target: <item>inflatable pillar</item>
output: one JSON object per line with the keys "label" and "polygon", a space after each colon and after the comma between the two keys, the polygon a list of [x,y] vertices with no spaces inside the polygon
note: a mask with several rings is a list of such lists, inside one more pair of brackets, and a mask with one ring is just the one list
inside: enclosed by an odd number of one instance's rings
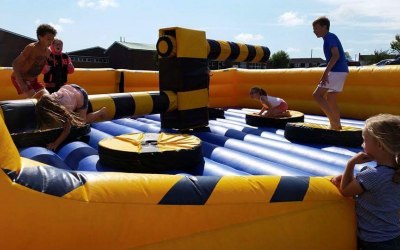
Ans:
{"label": "inflatable pillar", "polygon": [[223,41],[207,39],[207,43],[208,59],[218,61],[250,62],[252,63],[263,62],[268,62],[270,55],[270,51],[268,47],[251,45],[231,42],[227,41]]}
{"label": "inflatable pillar", "polygon": [[159,38],[157,44],[157,49],[159,56],[159,73],[160,91],[174,91],[177,95],[177,109],[172,111],[161,114],[161,128],[187,129],[199,127],[204,127],[208,125],[208,101],[209,95],[208,91],[209,83],[209,76],[207,56],[207,44],[205,32],[180,28],[166,28],[159,31]]}

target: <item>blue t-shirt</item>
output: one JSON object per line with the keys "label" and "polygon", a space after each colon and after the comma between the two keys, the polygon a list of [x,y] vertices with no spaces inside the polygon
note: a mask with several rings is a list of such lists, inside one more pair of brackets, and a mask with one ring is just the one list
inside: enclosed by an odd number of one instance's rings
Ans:
{"label": "blue t-shirt", "polygon": [[337,47],[339,52],[339,58],[338,60],[333,67],[331,71],[334,72],[349,72],[349,71],[343,48],[340,41],[336,35],[332,33],[328,32],[323,38],[324,42],[323,47],[327,63],[329,62],[332,56],[331,50],[333,47]]}
{"label": "blue t-shirt", "polygon": [[364,241],[373,242],[380,242],[393,239],[400,235],[400,184],[394,183],[392,179],[395,172],[393,168],[378,165],[374,168],[367,167],[356,175],[356,178],[365,191],[356,197],[356,209],[358,229],[358,237]]}

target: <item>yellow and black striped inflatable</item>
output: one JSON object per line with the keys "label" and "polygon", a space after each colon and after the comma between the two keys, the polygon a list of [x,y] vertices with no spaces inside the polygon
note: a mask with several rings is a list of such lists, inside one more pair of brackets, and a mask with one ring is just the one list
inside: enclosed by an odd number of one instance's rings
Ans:
{"label": "yellow and black striped inflatable", "polygon": [[201,140],[195,136],[186,134],[154,133],[133,133],[129,134],[125,134],[110,138],[106,138],[100,141],[98,149],[99,151],[100,162],[105,165],[111,167],[116,167],[124,171],[131,172],[156,173],[161,173],[166,170],[175,169],[184,169],[189,170],[194,168],[198,165],[203,162],[203,157],[202,153]]}

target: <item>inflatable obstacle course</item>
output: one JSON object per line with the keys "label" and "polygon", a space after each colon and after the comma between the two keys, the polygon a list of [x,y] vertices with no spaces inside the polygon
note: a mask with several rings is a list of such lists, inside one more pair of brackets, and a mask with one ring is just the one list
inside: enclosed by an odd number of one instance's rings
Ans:
{"label": "inflatable obstacle course", "polygon": [[[96,88],[98,78],[87,76],[95,72],[85,72],[86,79],[81,86],[98,91],[108,90],[99,96],[91,96],[91,110],[106,106],[110,111],[108,119],[119,119],[92,126],[118,128],[112,131],[112,136],[94,128],[89,135],[89,144],[76,142],[65,145],[57,156],[76,169],[83,169],[92,163],[93,169],[82,171],[72,171],[55,168],[36,161],[21,159],[1,118],[0,123],[0,147],[4,149],[0,153],[0,196],[2,200],[0,223],[3,237],[9,240],[2,242],[6,249],[46,248],[59,249],[78,249],[82,248],[107,249],[117,248],[126,249],[140,248],[144,249],[185,249],[189,248],[208,249],[262,249],[268,247],[274,249],[356,249],[356,227],[353,200],[344,198],[330,182],[329,178],[301,176],[195,176],[185,173],[181,175],[154,175],[108,172],[101,172],[96,148],[99,138],[117,136],[123,131],[120,118],[134,116],[138,119],[123,119],[129,123],[139,123],[143,130],[158,128],[159,121],[138,116],[145,114],[157,114],[177,109],[180,99],[176,91],[171,90],[154,93],[135,93],[113,94],[116,82],[100,85],[105,88]],[[203,174],[211,164],[213,169],[236,166],[253,170],[252,174],[272,174],[286,164],[287,172],[294,173],[293,163],[299,163],[316,171],[323,165],[304,156],[310,151],[309,147],[288,142],[276,134],[249,127],[231,113],[225,112],[226,120],[209,122],[213,133],[203,133],[202,141],[209,140],[202,145],[206,162]],[[318,108],[309,97],[315,81],[321,74],[321,69],[279,70],[250,70],[231,69],[214,72],[208,102],[211,107],[252,107],[247,94],[250,85],[259,82],[266,86],[275,96],[281,96],[290,102],[292,107],[307,113],[315,113]],[[396,68],[377,69],[360,68],[351,70],[346,88],[351,88],[347,96],[343,96],[343,110],[347,117],[365,117],[377,111],[398,112],[399,100],[395,91],[400,70]],[[342,170],[338,155],[314,149],[315,154],[334,156],[332,160],[323,166],[333,166]],[[203,109],[205,90],[201,90],[195,107]],[[183,100],[192,99],[184,92],[180,111],[191,105]],[[272,155],[262,154],[268,143],[281,147],[267,150]],[[137,73],[139,79],[148,74],[130,72],[130,79]],[[289,157],[285,157],[283,147],[290,148]],[[360,112],[359,106],[366,104],[371,105]],[[197,118],[205,117],[201,111],[193,116]],[[144,82],[129,82],[132,87]],[[280,163],[272,162],[272,157],[279,158]],[[204,126],[204,119],[194,125]],[[346,161],[347,157],[341,157],[340,162]],[[245,153],[248,146],[254,146]],[[183,71],[190,76],[191,71]],[[29,120],[24,126],[30,126]],[[214,131],[221,133],[218,137]]]}
{"label": "inflatable obstacle course", "polygon": [[[188,245],[201,249],[209,249],[225,247],[240,249],[249,248],[258,249],[268,246],[275,249],[284,248],[315,248],[335,249],[343,247],[355,248],[355,218],[352,200],[343,198],[336,188],[326,178],[306,177],[254,176],[246,177],[191,177],[179,175],[153,175],[121,173],[98,173],[62,170],[33,161],[21,160],[1,117],[0,119],[0,137],[2,172],[0,176],[0,195],[3,201],[0,211],[3,215],[13,214],[13,216],[1,216],[3,237],[9,239],[2,244],[9,249],[22,249],[26,248],[79,249],[84,248],[111,249],[117,246],[122,249],[144,248],[153,249],[167,248],[176,249],[187,249]],[[29,201],[29,207],[21,205]],[[30,232],[23,235],[14,232]],[[41,225],[41,230],[37,230],[37,225]]]}

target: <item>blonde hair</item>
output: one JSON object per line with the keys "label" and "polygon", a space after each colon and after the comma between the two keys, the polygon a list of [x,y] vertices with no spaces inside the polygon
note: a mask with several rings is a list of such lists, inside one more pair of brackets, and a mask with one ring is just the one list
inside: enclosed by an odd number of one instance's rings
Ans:
{"label": "blonde hair", "polygon": [[366,120],[365,130],[381,144],[383,148],[395,158],[395,167],[394,165],[396,171],[393,177],[393,181],[396,183],[400,183],[400,116],[393,115],[389,114],[380,114],[370,118]]}
{"label": "blonde hair", "polygon": [[73,126],[81,127],[85,125],[83,121],[76,113],[68,111],[64,106],[59,103],[59,102],[49,95],[43,95],[38,101],[36,105],[36,114],[39,124],[40,128],[46,128],[55,124],[62,125],[68,122]]}

